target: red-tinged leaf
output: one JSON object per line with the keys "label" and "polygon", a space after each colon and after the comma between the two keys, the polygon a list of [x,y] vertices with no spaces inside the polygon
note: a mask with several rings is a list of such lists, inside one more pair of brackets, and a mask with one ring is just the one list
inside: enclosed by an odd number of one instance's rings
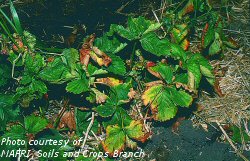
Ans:
{"label": "red-tinged leaf", "polygon": [[88,65],[90,57],[90,55],[89,55],[93,46],[93,43],[95,39],[95,34],[93,34],[89,36],[84,42],[84,44],[83,44],[81,49],[80,50],[80,60],[81,64],[82,64],[86,66]]}
{"label": "red-tinged leaf", "polygon": [[239,48],[239,44],[233,39],[232,38],[228,38],[227,41],[224,41],[222,42],[230,48],[234,49],[238,49]]}
{"label": "red-tinged leaf", "polygon": [[117,151],[119,153],[124,150],[125,147],[126,137],[125,133],[122,128],[117,125],[109,125],[106,129],[106,138],[102,143],[103,149],[110,154],[108,155],[112,157],[114,153],[114,151]]}
{"label": "red-tinged leaf", "polygon": [[96,55],[100,56],[103,60],[104,67],[105,65],[106,67],[109,66],[109,65],[112,61],[112,59],[107,55],[96,47],[93,47],[92,49],[96,54]]}
{"label": "red-tinged leaf", "polygon": [[156,65],[154,62],[150,61],[148,61],[146,67],[148,68]]}
{"label": "red-tinged leaf", "polygon": [[222,97],[226,94],[223,94],[219,84],[219,80],[217,78],[215,81],[214,88],[215,92],[221,97]]}
{"label": "red-tinged leaf", "polygon": [[143,123],[141,121],[137,121],[133,120],[130,124],[130,125],[125,127],[126,135],[130,138],[134,139],[138,141],[145,142],[148,138],[150,136],[149,133],[145,133],[143,130]]}
{"label": "red-tinged leaf", "polygon": [[178,13],[178,17],[181,18],[187,14],[193,12],[194,10],[194,2],[193,1],[195,0],[189,0],[186,4]]}

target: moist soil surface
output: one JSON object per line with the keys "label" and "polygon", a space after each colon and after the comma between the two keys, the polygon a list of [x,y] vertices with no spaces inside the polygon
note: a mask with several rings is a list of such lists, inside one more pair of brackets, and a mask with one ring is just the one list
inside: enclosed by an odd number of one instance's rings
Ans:
{"label": "moist soil surface", "polygon": [[[162,126],[162,125],[153,128],[154,134],[151,139],[143,148],[148,156],[147,155],[146,160],[155,159],[158,161],[241,161],[242,159],[235,155],[233,150],[228,143],[221,143],[216,140],[222,134],[212,127],[208,128],[208,133],[202,129],[192,127],[192,122],[189,120],[184,120],[179,127],[177,133],[173,133],[171,126]],[[250,158],[250,151],[243,154],[246,158]]]}

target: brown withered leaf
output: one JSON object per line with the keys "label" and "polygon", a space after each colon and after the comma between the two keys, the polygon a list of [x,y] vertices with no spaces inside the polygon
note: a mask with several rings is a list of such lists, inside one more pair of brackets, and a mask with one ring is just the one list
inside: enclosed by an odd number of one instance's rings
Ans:
{"label": "brown withered leaf", "polygon": [[134,99],[137,93],[133,88],[130,88],[130,92],[128,94],[129,99]]}
{"label": "brown withered leaf", "polygon": [[90,57],[90,55],[89,55],[91,50],[92,50],[94,39],[95,41],[95,34],[90,35],[86,40],[85,40],[83,45],[82,46],[80,50],[80,60],[81,64],[85,65],[86,66],[88,65]]}
{"label": "brown withered leaf", "polygon": [[75,119],[74,110],[68,110],[70,111],[65,111],[61,118],[58,126],[60,129],[68,127],[70,130],[70,131],[75,130],[76,130],[76,123]]}
{"label": "brown withered leaf", "polygon": [[221,90],[219,83],[219,79],[216,79],[215,81],[214,88],[215,92],[221,97],[225,96],[224,95]]}
{"label": "brown withered leaf", "polygon": [[96,102],[97,104],[104,103],[108,97],[107,95],[94,88],[90,89],[95,93],[96,97]]}
{"label": "brown withered leaf", "polygon": [[86,39],[80,50],[80,60],[81,64],[85,65],[86,66],[88,65],[90,58],[94,60],[99,66],[103,66],[103,65],[107,67],[112,61],[112,59],[106,54],[96,47],[92,45],[95,39],[95,34],[92,34]]}
{"label": "brown withered leaf", "polygon": [[105,67],[109,66],[109,65],[112,61],[112,59],[107,55],[99,49],[98,48],[94,46],[93,49],[94,53],[95,53],[103,59],[103,62],[104,66],[107,66]]}

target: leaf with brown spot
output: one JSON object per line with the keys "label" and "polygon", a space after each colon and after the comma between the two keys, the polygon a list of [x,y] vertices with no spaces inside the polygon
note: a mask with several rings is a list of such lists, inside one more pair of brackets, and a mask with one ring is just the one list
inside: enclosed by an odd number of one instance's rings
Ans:
{"label": "leaf with brown spot", "polygon": [[120,80],[110,77],[106,77],[108,78],[98,78],[97,77],[96,82],[107,85],[112,87],[115,86],[116,86],[123,83],[123,82],[124,81]]}

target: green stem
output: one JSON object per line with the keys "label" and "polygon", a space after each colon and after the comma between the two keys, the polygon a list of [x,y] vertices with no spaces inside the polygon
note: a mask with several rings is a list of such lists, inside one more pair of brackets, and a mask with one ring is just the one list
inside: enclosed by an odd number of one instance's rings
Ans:
{"label": "green stem", "polygon": [[133,65],[134,58],[135,54],[135,50],[136,48],[137,42],[135,42],[133,48],[130,58],[130,69],[132,69]]}

